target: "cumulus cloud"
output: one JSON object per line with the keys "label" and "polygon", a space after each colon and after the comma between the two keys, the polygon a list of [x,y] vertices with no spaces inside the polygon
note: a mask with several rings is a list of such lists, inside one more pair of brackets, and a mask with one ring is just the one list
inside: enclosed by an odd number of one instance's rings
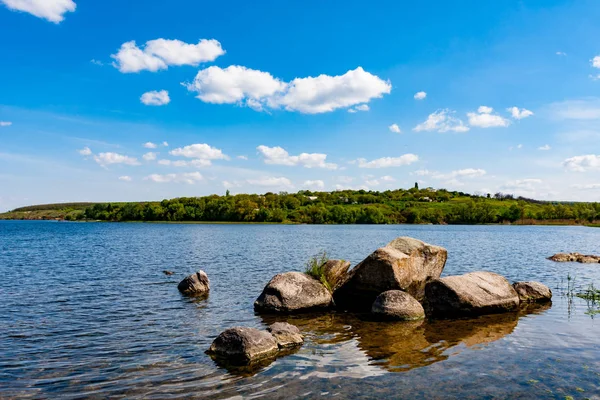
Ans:
{"label": "cumulus cloud", "polygon": [[369,111],[370,109],[370,107],[366,104],[361,104],[353,108],[349,108],[348,111],[350,113],[355,113],[359,111]]}
{"label": "cumulus cloud", "polygon": [[427,93],[423,91],[419,91],[414,95],[414,99],[418,100],[422,100],[426,98],[427,97]]}
{"label": "cumulus cloud", "polygon": [[480,177],[486,175],[486,171],[482,169],[467,168],[465,169],[455,170],[450,172],[446,174],[438,173],[432,173],[432,177],[435,179],[444,179],[467,178],[471,178]]}
{"label": "cumulus cloud", "polygon": [[319,153],[302,153],[296,156],[290,156],[286,150],[280,147],[270,147],[261,145],[256,148],[264,158],[265,164],[295,166],[302,166],[306,168],[314,168],[337,169],[339,165],[332,163],[327,163],[326,161],[327,155]]}
{"label": "cumulus cloud", "polygon": [[198,162],[204,164],[201,166],[206,166],[211,165],[211,160],[225,159],[227,160],[230,158],[219,149],[215,148],[207,144],[193,144],[181,148],[177,148],[169,152],[172,156],[182,156],[188,158],[193,158],[199,160],[203,160]]}
{"label": "cumulus cloud", "polygon": [[160,165],[179,167],[207,167],[212,165],[211,161],[206,159],[197,159],[186,161],[188,160],[177,160],[161,159],[156,162]]}
{"label": "cumulus cloud", "polygon": [[535,114],[531,111],[524,108],[519,109],[518,107],[514,106],[506,109],[511,113],[512,118],[520,120],[528,117],[533,115]]}
{"label": "cumulus cloud", "polygon": [[369,161],[363,158],[360,158],[356,160],[359,168],[380,168],[395,167],[409,165],[419,160],[419,157],[417,155],[409,153],[398,157],[385,157]]}
{"label": "cumulus cloud", "polygon": [[89,147],[85,147],[82,149],[78,150],[79,155],[88,156],[92,155],[92,152],[90,148]]}
{"label": "cumulus cloud", "polygon": [[162,174],[152,174],[144,178],[144,180],[149,180],[158,183],[179,183],[194,184],[203,180],[204,178],[200,172],[191,172],[187,173],[182,173],[178,174],[174,173],[161,175]]}
{"label": "cumulus cloud", "polygon": [[169,145],[167,141],[163,141],[162,144],[164,147],[168,147]]}
{"label": "cumulus cloud", "polygon": [[485,106],[480,106],[476,112],[471,112],[467,113],[468,121],[469,125],[476,127],[484,128],[499,127],[506,127],[510,125],[510,121],[502,116],[496,114],[492,114],[493,108]]}
{"label": "cumulus cloud", "polygon": [[502,187],[503,189],[508,190],[522,190],[531,191],[535,189],[535,186],[541,184],[543,180],[532,178],[523,179],[506,182]]}
{"label": "cumulus cloud", "polygon": [[157,144],[156,144],[152,142],[147,142],[143,144],[143,147],[150,149],[154,149],[157,148]]}
{"label": "cumulus cloud", "polygon": [[124,181],[128,182],[132,181],[132,178],[129,176],[120,176],[118,179],[122,181]]}
{"label": "cumulus cloud", "polygon": [[242,160],[246,160],[244,161],[248,160],[248,157],[244,155],[240,155],[235,158]]}
{"label": "cumulus cloud", "polygon": [[157,153],[155,152],[147,152],[141,157],[146,161],[151,161],[156,160],[157,156]]}
{"label": "cumulus cloud", "polygon": [[387,128],[392,132],[397,133],[401,133],[401,131],[400,127],[396,124],[395,123],[391,125]]}
{"label": "cumulus cloud", "polygon": [[306,180],[302,185],[303,188],[315,190],[320,190],[324,189],[325,185],[325,183],[321,180]]}
{"label": "cumulus cloud", "polygon": [[567,169],[572,171],[581,172],[585,172],[589,170],[593,170],[600,169],[600,155],[589,154],[589,155],[574,156],[563,161],[562,165]]}
{"label": "cumulus cloud", "polygon": [[74,12],[76,8],[75,2],[71,0],[0,0],[9,9],[15,11],[22,11],[57,24],[64,20],[64,14],[68,12]]}
{"label": "cumulus cloud", "polygon": [[145,93],[140,97],[140,101],[145,105],[158,106],[169,104],[170,98],[167,90],[161,90],[159,91],[150,91]]}
{"label": "cumulus cloud", "polygon": [[102,166],[106,166],[114,164],[122,164],[135,166],[141,164],[136,158],[123,155],[117,153],[109,152],[104,152],[106,153],[101,153],[94,155],[94,159],[98,164]]}
{"label": "cumulus cloud", "polygon": [[7,127],[12,125],[12,122],[8,121],[0,121],[0,127]]}
{"label": "cumulus cloud", "polygon": [[207,103],[224,104],[237,104],[247,106],[258,111],[282,108],[288,111],[297,111],[302,113],[311,114],[330,112],[340,108],[345,108],[355,106],[354,111],[366,111],[367,103],[372,99],[381,97],[391,92],[391,84],[365,71],[360,67],[338,76],[321,75],[316,77],[297,78],[289,82],[285,82],[272,76],[270,73],[234,65],[224,69],[214,66],[199,71],[193,82],[184,84],[188,90],[197,93],[197,98]]}
{"label": "cumulus cloud", "polygon": [[246,182],[251,185],[267,187],[274,187],[291,188],[294,186],[289,179],[284,177],[263,177],[265,178],[253,179],[248,179]]}
{"label": "cumulus cloud", "polygon": [[196,66],[204,62],[214,61],[218,57],[226,53],[224,52],[219,41],[212,39],[202,39],[196,44],[189,44],[179,40],[170,40],[159,38],[159,39],[147,41],[142,48],[138,47],[135,41],[131,41],[124,43],[116,54],[110,55],[114,60],[113,65],[123,73],[133,73],[145,70],[154,72],[166,69],[170,66],[174,66],[189,65]]}
{"label": "cumulus cloud", "polygon": [[454,112],[447,109],[441,109],[429,115],[426,121],[416,126],[413,130],[417,132],[426,131],[436,131],[442,133],[450,131],[455,132],[465,132],[469,130],[469,127],[464,125],[463,121],[453,116]]}
{"label": "cumulus cloud", "polygon": [[539,147],[538,146],[538,150],[545,151],[547,151],[551,149],[551,146],[547,144],[546,145]]}

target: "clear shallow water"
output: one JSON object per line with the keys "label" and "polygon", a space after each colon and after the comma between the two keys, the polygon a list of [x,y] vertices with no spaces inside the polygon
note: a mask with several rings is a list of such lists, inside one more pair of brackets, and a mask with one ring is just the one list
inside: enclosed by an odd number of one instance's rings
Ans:
{"label": "clear shallow water", "polygon": [[[600,229],[567,227],[455,226],[320,226],[113,224],[0,221],[0,398],[191,398],[265,397],[270,398],[561,398],[600,398],[600,318],[586,315],[586,302],[576,298],[571,304],[557,289],[570,273],[578,286],[600,285],[600,264],[553,263],[544,258],[561,250],[600,254]],[[300,270],[309,257],[324,248],[333,257],[359,262],[376,248],[404,234],[446,247],[450,253],[444,276],[486,269],[503,274],[510,280],[539,280],[555,290],[552,307],[533,308],[520,313],[486,317],[476,320],[414,324],[368,322],[357,316],[339,313],[284,317],[261,317],[253,312],[252,304],[270,278],[281,271]],[[204,352],[223,329],[238,325],[262,328],[276,320],[286,320],[298,326],[306,336],[306,344],[296,352],[254,371],[229,371],[216,365]],[[176,285],[180,279],[200,268],[211,278],[211,296],[199,302],[179,295]],[[164,276],[164,269],[176,271],[174,276]]]}

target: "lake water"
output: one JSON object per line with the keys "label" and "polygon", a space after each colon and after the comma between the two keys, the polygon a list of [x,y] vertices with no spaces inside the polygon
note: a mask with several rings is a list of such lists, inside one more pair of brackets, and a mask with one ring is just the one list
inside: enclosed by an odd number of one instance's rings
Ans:
{"label": "lake water", "polygon": [[[139,224],[0,221],[0,398],[261,398],[557,398],[600,398],[600,316],[589,315],[586,301],[560,296],[569,274],[580,288],[592,283],[600,287],[600,264],[554,263],[544,258],[562,250],[600,254],[600,229],[579,227],[499,226],[334,226]],[[355,315],[336,313],[285,317],[261,317],[253,312],[253,302],[273,274],[302,268],[308,257],[324,249],[333,257],[359,262],[378,247],[399,236],[410,236],[448,248],[449,256],[443,276],[487,269],[504,275],[510,280],[539,280],[554,289],[553,305],[473,320],[420,323],[373,323]],[[300,327],[307,341],[298,351],[255,370],[227,370],[214,363],[204,352],[220,331],[233,326],[264,327],[275,320],[286,320]],[[212,281],[210,298],[200,301],[182,297],[175,287],[181,278],[199,269],[205,270]],[[162,270],[175,270],[175,276],[164,276]]]}

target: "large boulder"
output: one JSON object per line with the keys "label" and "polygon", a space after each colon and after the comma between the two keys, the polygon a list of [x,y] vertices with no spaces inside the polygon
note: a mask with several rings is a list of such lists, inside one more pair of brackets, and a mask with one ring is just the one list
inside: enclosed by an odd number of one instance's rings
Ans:
{"label": "large boulder", "polygon": [[323,272],[328,283],[330,284],[331,288],[335,288],[338,285],[344,280],[351,265],[350,261],[340,260],[328,260],[323,266]]}
{"label": "large boulder", "polygon": [[253,363],[276,355],[279,349],[276,339],[271,333],[253,328],[239,327],[235,327],[226,330],[219,335],[212,343],[207,353],[216,358],[227,362],[234,365],[244,365]]}
{"label": "large boulder", "polygon": [[348,309],[368,311],[376,298],[380,293],[390,290],[401,290],[410,294],[418,300],[423,298],[425,284],[429,281],[440,277],[447,259],[447,250],[441,247],[427,244],[416,239],[405,237],[399,237],[383,247],[378,249],[350,271],[345,280],[334,292],[334,297],[336,305],[344,309]]}
{"label": "large boulder", "polygon": [[285,322],[276,322],[269,326],[268,330],[275,338],[280,349],[284,349],[299,346],[304,343],[304,339],[300,332],[300,330],[295,326]]}
{"label": "large boulder", "polygon": [[261,312],[278,312],[289,313],[306,311],[329,308],[332,304],[332,296],[325,286],[315,279],[303,273],[297,272],[286,272],[288,273],[279,274],[272,278],[266,286],[261,294],[254,303],[255,310]]}
{"label": "large boulder", "polygon": [[447,318],[461,316],[472,316],[497,313],[515,310],[519,305],[519,296],[510,283],[502,276],[495,273],[480,271],[458,276],[451,276],[431,281],[426,285],[424,306],[428,317]]}
{"label": "large boulder", "polygon": [[539,282],[533,281],[527,282],[517,282],[513,284],[513,287],[517,293],[521,302],[529,303],[534,302],[546,302],[551,300],[552,296],[552,292],[550,288],[543,284]]}
{"label": "large boulder", "polygon": [[210,288],[210,283],[207,274],[201,270],[188,276],[181,281],[178,285],[178,289],[182,294],[190,296],[204,296],[209,294]]}
{"label": "large boulder", "polygon": [[409,294],[405,292],[397,290],[391,290],[382,293],[378,296],[372,306],[371,313],[379,319],[409,321],[423,319],[425,316],[424,310],[421,304],[413,297]]}

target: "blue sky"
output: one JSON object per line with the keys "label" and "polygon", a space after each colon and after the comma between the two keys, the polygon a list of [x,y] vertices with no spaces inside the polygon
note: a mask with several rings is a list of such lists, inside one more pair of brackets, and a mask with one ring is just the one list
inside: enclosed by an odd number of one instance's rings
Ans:
{"label": "blue sky", "polygon": [[378,190],[412,186],[418,180],[422,186],[483,193],[501,191],[542,199],[600,201],[600,56],[600,8],[596,1],[461,1],[459,6],[442,1],[402,2],[327,1],[277,2],[215,2],[147,0],[143,2],[58,0],[0,0],[0,49],[0,210],[46,202],[154,200],[183,196],[231,193],[359,188]]}

